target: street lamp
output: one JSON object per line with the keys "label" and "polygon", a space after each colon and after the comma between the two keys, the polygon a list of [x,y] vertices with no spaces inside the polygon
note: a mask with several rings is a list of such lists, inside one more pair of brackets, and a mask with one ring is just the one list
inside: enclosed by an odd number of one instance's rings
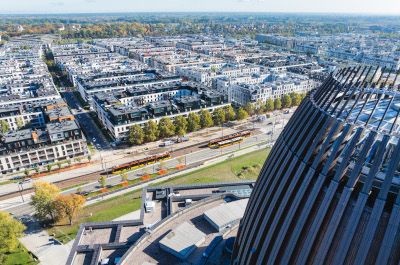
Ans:
{"label": "street lamp", "polygon": [[22,191],[23,193],[23,185],[20,181],[20,183],[18,183],[18,190],[19,190],[22,201],[23,202],[25,202],[24,199]]}

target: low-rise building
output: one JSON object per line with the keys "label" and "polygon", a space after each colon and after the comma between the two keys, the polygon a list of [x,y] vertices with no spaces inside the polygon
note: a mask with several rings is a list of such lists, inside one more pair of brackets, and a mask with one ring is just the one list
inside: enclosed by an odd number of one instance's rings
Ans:
{"label": "low-rise building", "polygon": [[166,117],[186,116],[191,112],[198,112],[202,110],[214,111],[216,109],[229,105],[227,97],[221,93],[193,83],[172,83],[170,84],[147,87],[141,87],[120,92],[108,93],[98,93],[94,96],[93,105],[99,119],[104,126],[116,140],[122,141],[127,139],[128,132],[130,127],[136,124],[143,126],[149,119],[158,122],[161,118]]}

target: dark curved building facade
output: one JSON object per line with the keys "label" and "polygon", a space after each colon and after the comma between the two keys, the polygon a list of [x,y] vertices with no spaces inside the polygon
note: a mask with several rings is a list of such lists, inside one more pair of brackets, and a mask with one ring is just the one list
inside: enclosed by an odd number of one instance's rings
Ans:
{"label": "dark curved building facade", "polygon": [[240,225],[233,252],[232,265],[275,264],[400,264],[400,196],[399,192],[400,180],[400,98],[399,73],[392,70],[365,66],[357,66],[338,70],[329,76],[319,88],[311,92],[298,108],[275,144],[261,172]]}

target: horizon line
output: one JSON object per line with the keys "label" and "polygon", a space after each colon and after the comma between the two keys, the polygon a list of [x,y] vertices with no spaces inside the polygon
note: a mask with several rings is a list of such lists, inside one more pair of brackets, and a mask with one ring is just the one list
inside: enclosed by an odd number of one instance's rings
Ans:
{"label": "horizon line", "polygon": [[111,11],[77,12],[45,12],[47,13],[35,12],[32,13],[28,12],[6,12],[4,13],[0,12],[0,16],[9,15],[13,16],[28,15],[68,15],[99,14],[162,14],[179,14],[192,13],[225,14],[282,14],[292,14],[315,15],[341,15],[374,16],[400,16],[400,12],[398,13],[384,13],[362,12],[340,12],[318,11],[219,11],[214,11],[125,11]]}

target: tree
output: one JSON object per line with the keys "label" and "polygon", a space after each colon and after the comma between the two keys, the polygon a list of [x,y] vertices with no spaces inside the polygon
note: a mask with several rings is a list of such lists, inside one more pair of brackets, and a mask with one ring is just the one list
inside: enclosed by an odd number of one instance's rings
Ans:
{"label": "tree", "polygon": [[30,173],[30,170],[29,169],[25,169],[24,171],[25,177],[28,177]]}
{"label": "tree", "polygon": [[93,157],[89,154],[87,157],[88,161],[90,162],[92,158]]}
{"label": "tree", "polygon": [[290,108],[292,104],[292,102],[291,98],[288,94],[284,94],[286,95],[283,95],[282,100],[282,107],[285,108]]}
{"label": "tree", "polygon": [[145,124],[144,129],[145,141],[148,142],[152,142],[157,140],[159,135],[157,125],[154,121],[150,120]]}
{"label": "tree", "polygon": [[48,172],[50,172],[52,168],[52,165],[51,164],[47,164],[46,167]]}
{"label": "tree", "polygon": [[174,121],[175,131],[176,135],[180,136],[184,136],[186,134],[188,126],[188,122],[186,118],[183,116],[177,116]]}
{"label": "tree", "polygon": [[225,112],[225,117],[226,121],[231,121],[235,119],[236,118],[236,114],[232,106],[230,106],[232,105],[228,106],[224,108]]}
{"label": "tree", "polygon": [[301,95],[298,93],[292,93],[290,94],[292,101],[292,106],[299,106],[302,100]]}
{"label": "tree", "polygon": [[226,117],[225,116],[225,111],[223,109],[219,108],[215,110],[214,109],[213,116],[214,124],[217,125],[222,125],[225,121]]}
{"label": "tree", "polygon": [[34,191],[34,195],[32,196],[32,200],[31,204],[35,209],[37,217],[41,220],[46,220],[49,215],[53,222],[57,219],[56,212],[54,203],[55,199],[60,193],[59,188],[53,184],[45,182],[37,182],[33,185]]}
{"label": "tree", "polygon": [[16,250],[19,244],[18,238],[21,237],[23,232],[26,228],[22,223],[12,218],[10,214],[2,211],[0,211],[0,263],[3,264],[2,260],[6,254],[15,250]]}
{"label": "tree", "polygon": [[213,126],[213,120],[211,115],[209,111],[207,110],[204,110],[200,111],[200,124],[201,128],[207,128]]}
{"label": "tree", "polygon": [[248,102],[244,107],[244,108],[246,111],[250,116],[254,115],[254,105],[252,103]]}
{"label": "tree", "polygon": [[100,183],[101,188],[105,188],[106,186],[106,177],[105,176],[101,176],[98,181],[99,185]]}
{"label": "tree", "polygon": [[175,127],[173,123],[170,118],[164,117],[159,121],[158,126],[159,136],[162,138],[173,136],[175,132]]}
{"label": "tree", "polygon": [[127,182],[128,181],[128,177],[127,173],[122,173],[120,174],[121,178],[121,182]]}
{"label": "tree", "polygon": [[16,124],[18,129],[20,129],[24,126],[24,122],[22,118],[21,117],[17,117],[16,120]]}
{"label": "tree", "polygon": [[276,98],[274,101],[274,109],[276,110],[280,110],[282,107],[282,103],[280,98]]}
{"label": "tree", "polygon": [[268,98],[266,102],[265,107],[266,112],[271,112],[273,111],[275,107],[274,106],[274,100],[272,98]]}
{"label": "tree", "polygon": [[86,201],[86,200],[83,196],[76,194],[65,194],[67,195],[62,194],[57,197],[55,201],[55,206],[57,210],[58,215],[61,216],[65,216],[69,219],[69,224],[72,225],[73,221],[73,219],[84,205]]}
{"label": "tree", "polygon": [[238,120],[242,120],[248,118],[249,115],[248,114],[244,108],[239,108],[237,112],[237,115],[236,116]]}
{"label": "tree", "polygon": [[144,136],[145,138],[144,132],[140,125],[136,124],[132,126],[131,126],[129,130],[129,138],[128,140],[130,144],[135,145],[139,145],[143,143],[144,141]]}
{"label": "tree", "polygon": [[191,132],[199,130],[201,128],[200,123],[200,116],[196,113],[193,112],[189,113],[187,120],[188,123],[187,128],[188,131]]}
{"label": "tree", "polygon": [[0,120],[0,129],[2,134],[3,134],[7,133],[10,129],[9,124],[8,125],[7,121],[4,120]]}
{"label": "tree", "polygon": [[39,167],[35,166],[37,167],[34,167],[35,172],[37,173],[41,172],[40,171]]}

